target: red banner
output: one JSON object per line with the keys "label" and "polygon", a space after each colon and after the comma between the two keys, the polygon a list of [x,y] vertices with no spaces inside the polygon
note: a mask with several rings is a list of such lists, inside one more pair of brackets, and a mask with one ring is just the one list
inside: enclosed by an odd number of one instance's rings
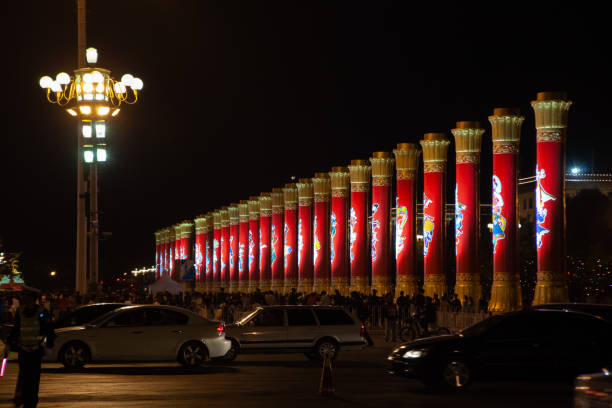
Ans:
{"label": "red banner", "polygon": [[161,254],[161,244],[157,243],[156,242],[155,253],[155,275],[156,279],[160,277],[161,264],[160,260]]}
{"label": "red banner", "polygon": [[214,265],[214,231],[209,228],[209,232],[207,233],[206,248],[206,273],[205,280],[207,284],[207,287],[210,291],[212,288],[213,277]]}
{"label": "red banner", "polygon": [[[390,238],[389,234],[390,218],[390,207],[389,203],[390,191],[390,186],[373,185],[372,190],[372,216],[371,239],[371,252],[372,276],[373,286],[376,286],[376,282],[380,281],[384,285],[389,285],[391,282],[391,277],[389,263],[389,256]],[[378,295],[384,295],[382,292]]]}
{"label": "red banner", "polygon": [[198,232],[195,237],[194,255],[195,277],[195,281],[199,283],[202,279],[202,274],[204,263],[204,258],[203,254],[205,253],[204,242],[204,234]]}
{"label": "red banner", "polygon": [[221,287],[228,288],[229,282],[229,237],[230,233],[229,230],[229,226],[223,226],[221,229],[221,267],[220,280],[222,283]]}
{"label": "red banner", "polygon": [[259,219],[250,219],[249,222],[248,254],[249,276],[249,287],[253,290],[259,286]]}
{"label": "red banner", "polygon": [[[313,278],[312,227],[312,205],[300,205],[298,209],[298,282],[312,282]],[[313,289],[305,289],[309,292]]]}
{"label": "red banner", "polygon": [[176,241],[172,240],[169,244],[169,257],[168,266],[170,277],[174,277],[175,265],[175,249]]}
{"label": "red banner", "polygon": [[331,269],[332,279],[341,281],[345,279],[348,283],[349,275],[349,264],[347,258],[348,249],[347,244],[347,206],[346,197],[332,197],[331,202],[332,209],[330,219],[330,225],[331,241],[332,245],[330,257],[331,261]]}
{"label": "red banner", "polygon": [[228,228],[230,228],[229,235],[229,271],[231,286],[232,288],[236,288],[239,281],[239,273],[238,275],[239,268],[238,264],[239,260],[238,254],[239,250],[239,224],[233,224]]}
{"label": "red banner", "polygon": [[349,226],[350,230],[349,237],[349,252],[351,279],[351,286],[360,281],[363,285],[368,285],[368,261],[369,263],[367,230],[368,220],[366,211],[367,199],[367,192],[361,192],[351,191],[351,205],[349,217]]}
{"label": "red banner", "polygon": [[[329,203],[325,201],[314,203],[315,209],[315,215],[313,225],[313,234],[314,238],[313,249],[313,262],[314,268],[315,288],[322,287],[329,289],[330,277],[331,277],[330,266],[330,243],[329,234],[330,230],[329,223]],[[322,285],[317,285],[318,280]]]}
{"label": "red banner", "polygon": [[221,242],[222,234],[220,228],[215,228],[213,233],[214,237],[213,244],[213,280],[212,278],[213,285],[218,285],[221,281]]}
{"label": "red banner", "polygon": [[416,197],[415,193],[416,189],[416,184],[414,179],[397,179],[397,186],[396,209],[396,238],[395,243],[396,265],[396,273],[398,282],[402,280],[400,277],[408,277],[403,280],[412,280],[416,273],[415,269],[416,261]]}
{"label": "red banner", "polygon": [[260,273],[260,282],[266,282],[267,287],[262,286],[262,290],[270,290],[269,285],[271,281],[271,267],[270,263],[271,245],[271,216],[260,216],[260,234],[259,251]]}
{"label": "red banner", "polygon": [[271,238],[271,244],[272,248],[271,253],[271,268],[272,280],[279,282],[284,282],[284,268],[283,245],[284,241],[283,224],[283,213],[276,213],[272,215]]}
{"label": "red banner", "polygon": [[510,152],[503,154],[493,154],[492,200],[492,225],[493,267],[494,273],[504,273],[514,277],[519,271],[519,245],[517,199],[518,167],[518,154]]}
{"label": "red banner", "polygon": [[456,163],[455,213],[455,239],[456,261],[456,270],[457,274],[463,274],[470,273],[474,274],[479,272],[479,261],[478,257],[479,239],[479,163]]}
{"label": "red banner", "polygon": [[284,241],[284,259],[285,283],[293,282],[297,285],[298,272],[297,229],[297,211],[294,209],[286,209],[285,212]]}
{"label": "red banner", "polygon": [[239,229],[239,236],[238,259],[238,274],[240,285],[243,289],[248,287],[249,275],[248,249],[249,247],[249,222],[240,222]]}
{"label": "red banner", "polygon": [[[445,221],[443,217],[444,213],[444,185],[445,174],[441,172],[428,172],[424,174],[424,189],[423,206],[424,210],[423,229],[423,245],[425,281],[428,281],[427,275],[433,275],[444,276],[444,235]],[[440,297],[444,294],[438,294]]]}

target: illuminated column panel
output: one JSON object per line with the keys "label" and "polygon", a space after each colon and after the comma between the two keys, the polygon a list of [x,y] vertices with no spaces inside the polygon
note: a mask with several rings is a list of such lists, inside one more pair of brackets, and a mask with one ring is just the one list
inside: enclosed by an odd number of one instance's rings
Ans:
{"label": "illuminated column panel", "polygon": [[398,298],[401,292],[412,297],[418,293],[419,286],[416,267],[416,195],[417,175],[421,151],[415,143],[399,143],[394,151],[396,163],[396,201],[395,238],[396,281],[395,294]]}
{"label": "illuminated column panel", "polygon": [[284,209],[283,188],[274,188],[271,195],[272,203],[271,247],[271,290],[280,293],[284,293],[284,219],[283,215]]}
{"label": "illuminated column panel", "polygon": [[205,261],[207,230],[206,219],[204,215],[201,215],[194,218],[195,226],[195,236],[194,255],[195,279],[195,287],[196,291],[201,292],[205,290]]}
{"label": "illuminated column panel", "polygon": [[455,216],[456,283],[454,291],[462,302],[465,296],[471,297],[475,305],[479,304],[482,292],[480,281],[479,264],[480,203],[479,195],[480,189],[480,156],[483,130],[478,122],[461,121],[456,123],[456,128],[451,130],[455,138],[456,156]]}
{"label": "illuminated column panel", "polygon": [[313,290],[313,254],[312,247],[313,243],[312,236],[312,223],[313,217],[312,210],[314,194],[312,180],[309,178],[301,178],[296,184],[298,191],[298,286],[298,292],[309,293]]}
{"label": "illuminated column panel", "polygon": [[520,309],[522,304],[519,269],[519,226],[518,195],[519,149],[521,132],[521,128],[524,118],[520,113],[519,109],[505,108],[497,108],[489,118],[492,128],[493,152],[492,201],[492,231],[493,265],[493,280],[489,304],[489,310],[493,312],[507,312]]}
{"label": "illuminated column panel", "polygon": [[161,230],[161,276],[168,274],[168,254],[169,250],[168,239],[168,230],[169,229],[165,228]]}
{"label": "illuminated column panel", "polygon": [[283,232],[284,242],[284,283],[285,293],[290,293],[292,289],[297,289],[298,283],[298,218],[297,210],[298,204],[298,191],[295,183],[289,183],[283,188],[284,208],[284,228]]}
{"label": "illuminated column panel", "polygon": [[270,193],[262,193],[259,198],[260,210],[260,233],[259,242],[260,282],[259,286],[262,291],[270,291],[272,277],[271,270],[271,236],[272,214],[272,199]]}
{"label": "illuminated column panel", "polygon": [[372,177],[371,246],[372,289],[377,291],[378,295],[384,295],[393,292],[393,277],[391,272],[390,257],[390,236],[391,232],[390,227],[390,212],[391,182],[393,174],[394,164],[394,159],[392,153],[388,152],[374,152],[372,159],[370,157]]}
{"label": "illuminated column panel", "polygon": [[313,232],[313,260],[314,282],[314,291],[318,293],[323,291],[330,292],[331,275],[330,256],[330,201],[331,189],[330,178],[327,173],[315,173],[315,177],[312,179],[314,191],[314,209]]}
{"label": "illuminated column panel", "polygon": [[221,280],[221,261],[222,255],[221,250],[222,228],[222,223],[221,214],[220,210],[213,212],[213,242],[212,247],[213,265],[211,285],[211,291],[218,292],[220,288]]}
{"label": "illuminated column panel", "polygon": [[213,285],[214,255],[214,217],[212,212],[208,212],[205,217],[206,226],[207,234],[206,232],[205,251],[205,277],[204,275],[205,290],[211,293]]}
{"label": "illuminated column panel", "polygon": [[566,131],[568,120],[568,112],[572,102],[567,100],[565,93],[549,92],[540,92],[531,104],[534,110],[537,135],[536,194],[535,193],[536,210],[537,281],[533,305],[546,303],[563,302],[568,302],[568,291],[565,258],[566,233],[565,228],[565,151]]}
{"label": "illuminated column panel", "polygon": [[181,229],[181,225],[180,223],[173,226],[175,235],[174,257],[175,263],[175,271],[176,269],[176,262],[182,259],[182,254]]}
{"label": "illuminated column panel", "polygon": [[228,207],[229,221],[229,266],[229,293],[236,293],[239,289],[239,231],[240,225],[239,208],[239,204],[233,204]]}
{"label": "illuminated column panel", "polygon": [[436,294],[440,297],[447,292],[447,288],[445,264],[445,208],[446,196],[445,192],[447,151],[450,142],[444,133],[426,133],[420,142],[423,150],[424,170],[423,222],[424,287],[425,295],[432,297]]}
{"label": "illuminated column panel", "polygon": [[349,218],[349,249],[350,271],[351,276],[350,287],[351,292],[355,291],[364,294],[370,294],[369,272],[368,235],[368,200],[371,172],[371,168],[368,160],[352,160],[350,165],[348,166],[350,175],[351,195]]}
{"label": "illuminated column panel", "polygon": [[157,279],[161,276],[162,264],[162,260],[161,262],[162,257],[161,230],[157,230],[159,231],[155,231],[155,244],[156,242],[155,251],[155,279]]}
{"label": "illuminated column panel", "polygon": [[220,212],[221,218],[221,259],[220,282],[220,288],[224,288],[224,291],[228,291],[229,287],[229,238],[230,234],[229,221],[229,215],[227,207],[223,207]]}
{"label": "illuminated column panel", "polygon": [[249,292],[255,292],[259,286],[260,282],[259,257],[259,229],[260,213],[259,198],[256,196],[251,196],[248,201],[249,213],[249,239],[248,254],[249,276]]}
{"label": "illuminated column panel", "polygon": [[249,246],[249,215],[248,200],[241,200],[239,206],[239,236],[238,259],[238,274],[239,284],[238,291],[244,293],[248,292],[249,286],[249,260],[248,256]]}
{"label": "illuminated column panel", "polygon": [[175,237],[175,229],[173,225],[168,228],[168,272],[170,277],[174,279],[175,263],[175,248],[176,244]]}
{"label": "illuminated column panel", "polygon": [[192,259],[191,248],[192,239],[194,224],[190,221],[184,221],[180,224],[181,228],[181,251],[180,255],[182,260]]}
{"label": "illuminated column panel", "polygon": [[331,245],[330,251],[331,273],[331,292],[338,290],[342,296],[349,296],[349,283],[350,273],[348,251],[348,207],[349,185],[349,172],[347,167],[336,166],[332,168],[329,173],[331,185],[331,197],[330,231]]}

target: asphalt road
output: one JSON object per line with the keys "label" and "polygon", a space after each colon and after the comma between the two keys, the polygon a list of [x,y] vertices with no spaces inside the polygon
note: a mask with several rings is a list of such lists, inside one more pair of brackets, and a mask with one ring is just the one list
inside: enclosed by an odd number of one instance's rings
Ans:
{"label": "asphalt road", "polygon": [[[230,365],[216,362],[195,370],[186,369],[171,363],[91,365],[77,372],[69,372],[57,363],[43,363],[39,407],[83,408],[88,407],[165,407],[306,407],[310,408],[333,407],[461,407],[556,408],[571,407],[572,388],[570,382],[526,382],[477,383],[461,394],[438,394],[425,389],[418,381],[388,375],[385,371],[385,357],[393,344],[385,344],[383,339],[375,337],[376,346],[360,351],[342,353],[332,370],[336,393],[335,397],[322,397],[318,395],[321,366],[307,361],[303,355],[241,355]],[[5,376],[0,378],[0,407],[10,407],[18,369],[18,364],[9,362]]]}

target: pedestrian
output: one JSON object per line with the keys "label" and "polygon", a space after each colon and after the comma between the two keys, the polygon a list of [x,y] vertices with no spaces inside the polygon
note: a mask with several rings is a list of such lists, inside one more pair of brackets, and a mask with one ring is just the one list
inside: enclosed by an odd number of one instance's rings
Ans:
{"label": "pedestrian", "polygon": [[385,302],[383,306],[383,316],[385,320],[385,341],[387,342],[391,341],[396,342],[397,332],[397,320],[398,314],[397,307],[394,302],[392,295],[389,294],[385,299]]}
{"label": "pedestrian", "polygon": [[37,407],[40,379],[42,358],[44,354],[44,347],[53,348],[55,337],[49,311],[36,303],[37,293],[33,290],[24,287],[22,294],[22,303],[15,314],[15,323],[11,333],[10,345],[12,349],[18,351],[19,361],[19,371],[15,393],[14,402],[17,407],[23,405],[24,408],[33,408]]}

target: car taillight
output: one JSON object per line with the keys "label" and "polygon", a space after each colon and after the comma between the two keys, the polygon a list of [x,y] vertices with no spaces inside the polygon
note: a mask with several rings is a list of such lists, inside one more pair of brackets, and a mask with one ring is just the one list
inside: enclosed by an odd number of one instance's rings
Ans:
{"label": "car taillight", "polygon": [[360,333],[360,337],[365,338],[365,325],[362,324],[361,326]]}
{"label": "car taillight", "polygon": [[221,322],[217,327],[217,331],[219,336],[220,336],[225,333],[225,326],[223,322]]}

